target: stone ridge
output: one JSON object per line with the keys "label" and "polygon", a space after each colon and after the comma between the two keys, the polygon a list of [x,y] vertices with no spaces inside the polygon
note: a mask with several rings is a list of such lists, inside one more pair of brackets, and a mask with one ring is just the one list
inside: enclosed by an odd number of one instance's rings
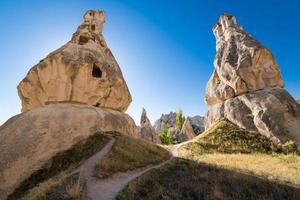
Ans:
{"label": "stone ridge", "polygon": [[42,106],[53,103],[62,102],[74,102],[97,107],[108,108],[119,111],[125,112],[132,101],[131,96],[119,66],[112,53],[108,47],[102,34],[103,26],[105,19],[103,11],[87,11],[84,16],[84,22],[80,25],[70,41],[60,48],[51,53],[39,63],[30,69],[28,73],[18,86],[18,92],[22,102],[22,112],[27,111],[33,108]]}
{"label": "stone ridge", "polygon": [[245,93],[260,90],[267,88],[283,88],[284,85],[280,73],[279,69],[271,52],[250,35],[244,31],[242,27],[238,26],[235,17],[227,14],[221,16],[218,23],[214,26],[213,30],[216,40],[216,55],[214,61],[214,71],[208,83],[207,82],[205,101],[210,106],[223,102],[226,100]]}

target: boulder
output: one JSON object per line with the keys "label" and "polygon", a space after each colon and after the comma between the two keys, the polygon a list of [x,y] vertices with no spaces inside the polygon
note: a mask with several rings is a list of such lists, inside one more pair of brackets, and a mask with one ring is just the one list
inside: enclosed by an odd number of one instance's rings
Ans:
{"label": "boulder", "polygon": [[191,121],[189,118],[186,118],[182,127],[181,133],[183,137],[183,141],[187,141],[193,139],[196,135],[194,131],[192,126]]}
{"label": "boulder", "polygon": [[102,34],[103,25],[105,20],[103,11],[88,11],[84,16],[84,23],[80,25],[70,41],[60,48],[51,53],[45,58],[41,60],[38,64],[31,68],[25,78],[18,84],[18,92],[22,102],[22,110],[23,112],[55,102],[72,102],[81,103],[97,107],[109,108],[118,111],[125,112],[131,102],[131,96],[119,66],[112,53],[107,46]]}
{"label": "boulder", "polygon": [[5,199],[20,183],[31,175],[34,171],[38,169],[57,153],[67,150],[75,144],[89,137],[98,132],[116,132],[129,135],[135,137],[139,137],[138,129],[130,116],[121,112],[108,109],[78,104],[59,103],[32,109],[29,111],[15,116],[10,119],[0,127],[0,199]]}
{"label": "boulder", "polygon": [[143,109],[140,122],[140,130],[141,138],[142,138],[150,142],[157,143],[161,143],[161,142],[152,125],[151,124],[150,120],[148,119],[146,110],[143,107]]}
{"label": "boulder", "polygon": [[226,118],[239,126],[248,130],[258,131],[272,140],[272,141],[280,144],[291,140],[295,141],[299,148],[300,144],[300,106],[293,98],[283,87],[283,83],[278,66],[270,51],[261,44],[237,25],[235,17],[228,15],[223,15],[213,29],[216,39],[216,54],[214,62],[214,71],[210,79],[207,84],[206,90],[205,101],[208,106],[208,110],[205,120],[205,129],[209,128],[215,120]]}

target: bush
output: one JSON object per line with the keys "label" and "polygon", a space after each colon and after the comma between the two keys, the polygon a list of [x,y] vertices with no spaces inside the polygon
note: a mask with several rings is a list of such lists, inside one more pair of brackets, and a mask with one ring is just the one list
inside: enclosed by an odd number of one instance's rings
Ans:
{"label": "bush", "polygon": [[291,141],[288,141],[285,143],[281,145],[281,148],[282,152],[286,154],[295,153],[295,154],[298,153],[297,150],[297,146],[295,142],[290,140]]}

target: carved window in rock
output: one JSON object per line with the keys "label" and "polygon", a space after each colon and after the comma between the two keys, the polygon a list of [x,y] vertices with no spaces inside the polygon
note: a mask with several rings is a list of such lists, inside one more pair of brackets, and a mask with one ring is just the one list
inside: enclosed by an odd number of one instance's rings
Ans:
{"label": "carved window in rock", "polygon": [[93,25],[95,24],[91,25],[91,30],[94,31],[95,31],[95,25]]}
{"label": "carved window in rock", "polygon": [[89,39],[89,37],[80,35],[79,38],[79,43],[80,45],[84,45],[84,44],[88,43]]}
{"label": "carved window in rock", "polygon": [[98,78],[102,78],[103,73],[102,72],[102,71],[98,65],[97,64],[93,64],[92,75],[93,77]]}

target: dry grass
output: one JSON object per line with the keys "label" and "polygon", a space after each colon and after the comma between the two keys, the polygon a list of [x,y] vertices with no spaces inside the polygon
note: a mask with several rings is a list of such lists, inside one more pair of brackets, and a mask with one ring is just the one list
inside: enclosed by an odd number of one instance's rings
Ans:
{"label": "dry grass", "polygon": [[96,173],[99,178],[104,178],[109,176],[118,172],[123,172],[136,169],[137,168],[144,167],[151,164],[155,164],[163,161],[169,158],[169,152],[163,148],[157,145],[147,142],[143,140],[123,135],[119,135],[121,136],[117,136],[117,139],[111,151],[107,157],[103,160],[101,162],[96,168]]}
{"label": "dry grass", "polygon": [[50,178],[46,181],[37,185],[37,186],[30,190],[28,194],[20,199],[24,200],[42,200],[47,199],[47,194],[53,190],[53,188],[54,188],[62,184],[62,183],[68,176],[68,174],[64,171],[57,175],[57,176]]}
{"label": "dry grass", "polygon": [[[18,188],[10,195],[8,199],[20,199],[28,193],[32,196],[38,197],[35,199],[43,199],[52,189],[56,187],[58,183],[61,183],[63,177],[79,166],[84,160],[91,156],[96,152],[103,148],[110,139],[104,134],[97,133],[86,139],[81,141],[74,145],[69,149],[63,152],[58,153],[46,163],[41,168],[31,175],[28,179],[24,180]],[[63,176],[59,174],[65,175]]]}
{"label": "dry grass", "polygon": [[288,155],[278,154],[260,154],[262,153],[254,154],[220,154],[222,153],[194,155],[189,152],[180,151],[182,158],[190,159],[200,163],[204,163],[209,164],[228,169],[254,175],[271,180],[300,187],[300,156],[292,154]]}
{"label": "dry grass", "polygon": [[[179,150],[180,157],[198,162],[205,163],[245,173],[248,173],[271,180],[275,180],[284,183],[300,186],[300,157],[296,154],[286,154],[272,152],[272,150],[282,151],[286,153],[293,152],[295,148],[293,143],[289,142],[281,147],[271,143],[268,139],[258,133],[246,131],[238,128],[237,126],[226,120],[223,119],[218,121],[209,129],[203,135],[198,137],[196,141],[183,146]],[[289,151],[285,150],[287,145],[292,146]]]}
{"label": "dry grass", "polygon": [[176,159],[161,167],[151,171],[131,182],[117,197],[118,200],[132,200],[137,199],[150,200],[193,199],[209,200],[214,199],[219,200],[223,199],[232,200],[242,199],[253,200],[279,200],[286,199],[295,200],[299,199],[300,189],[286,185],[279,184],[279,183],[261,179],[254,176],[241,173],[234,171],[221,168],[211,165],[195,162],[190,160]]}
{"label": "dry grass", "polygon": [[83,188],[82,187],[80,176],[79,177],[78,179],[73,181],[69,184],[66,187],[66,198],[69,199],[81,199],[82,191]]}
{"label": "dry grass", "polygon": [[252,131],[248,131],[240,128],[226,119],[220,119],[214,123],[211,127],[202,134],[197,137],[194,142],[184,146],[186,148],[190,149],[198,154],[219,152],[226,153],[246,153],[261,152],[265,153],[270,152],[277,149],[276,145],[272,143],[269,139],[257,132]]}

